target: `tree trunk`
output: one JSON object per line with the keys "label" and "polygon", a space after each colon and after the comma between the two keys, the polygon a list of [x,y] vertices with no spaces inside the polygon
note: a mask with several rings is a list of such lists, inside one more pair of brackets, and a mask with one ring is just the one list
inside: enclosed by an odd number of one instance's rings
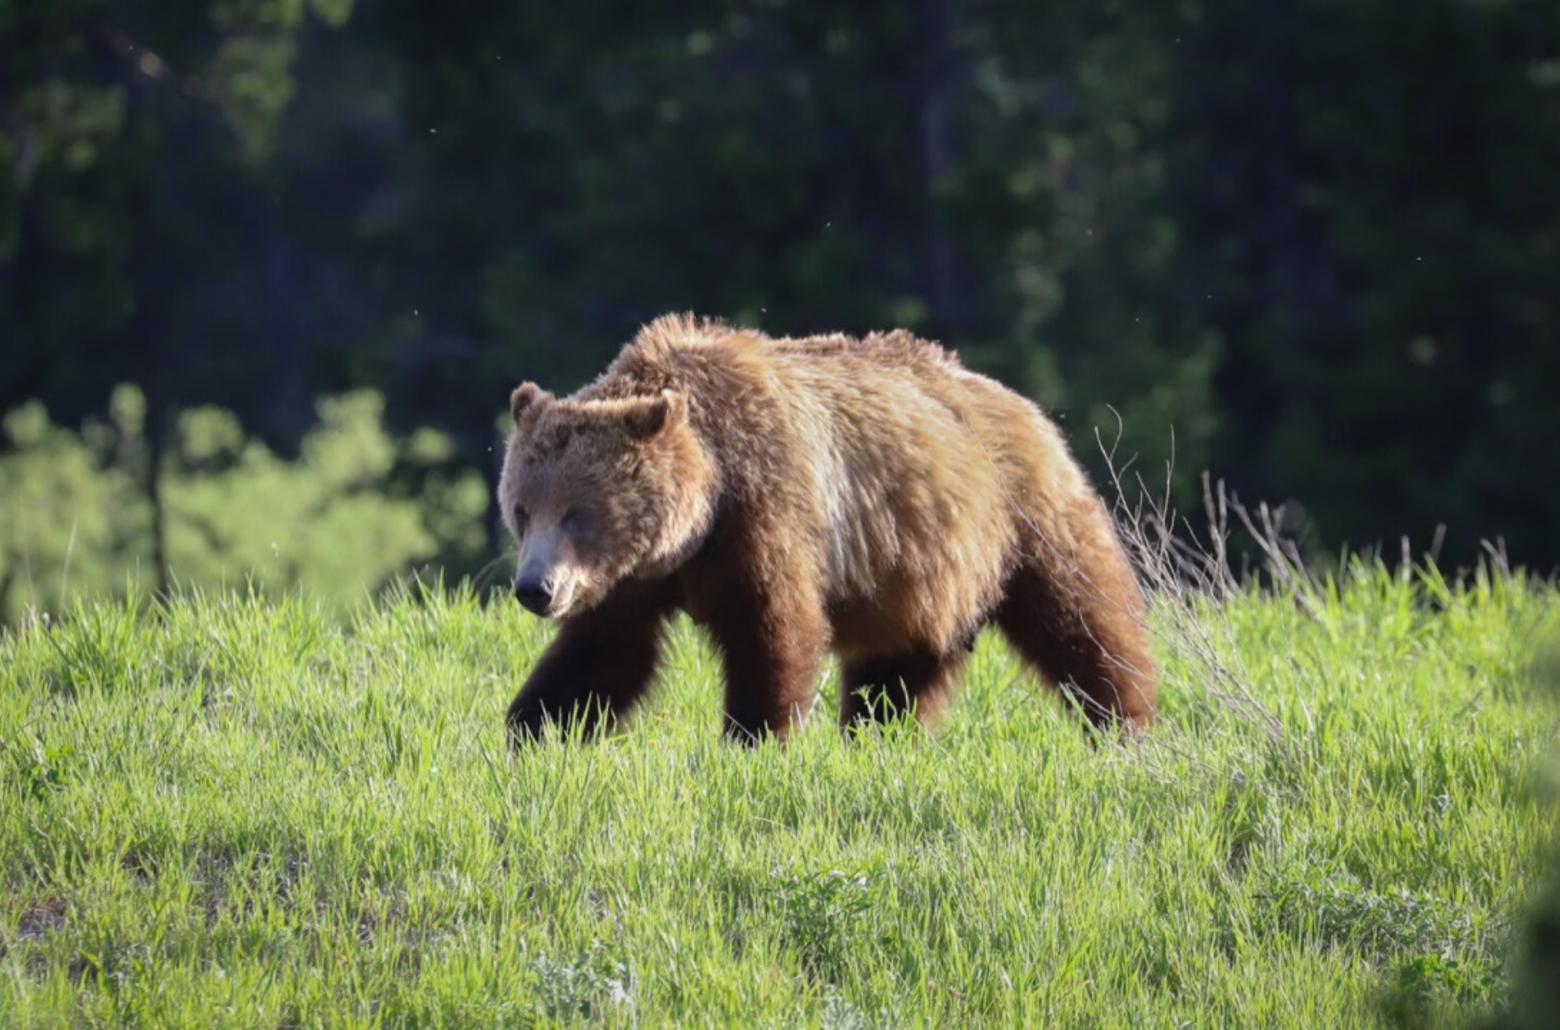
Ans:
{"label": "tree trunk", "polygon": [[151,559],[155,589],[158,597],[167,597],[170,587],[170,579],[166,551],[165,510],[161,486],[164,445],[164,419],[161,406],[148,400],[146,428],[147,456],[144,487],[151,507]]}
{"label": "tree trunk", "polygon": [[941,215],[938,193],[939,186],[953,171],[955,161],[949,128],[956,57],[953,45],[953,16],[948,0],[923,0],[921,66],[918,84],[918,129],[923,181],[923,253],[926,296],[931,312],[940,329],[956,332],[963,327],[963,305],[959,288],[956,247]]}

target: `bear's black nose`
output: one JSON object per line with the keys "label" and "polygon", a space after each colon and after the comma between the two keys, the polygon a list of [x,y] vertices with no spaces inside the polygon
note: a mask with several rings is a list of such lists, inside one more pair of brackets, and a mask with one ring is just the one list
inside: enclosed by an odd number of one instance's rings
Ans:
{"label": "bear's black nose", "polygon": [[552,599],[551,593],[540,580],[529,580],[517,579],[514,586],[514,594],[519,603],[530,612],[542,616],[546,615]]}

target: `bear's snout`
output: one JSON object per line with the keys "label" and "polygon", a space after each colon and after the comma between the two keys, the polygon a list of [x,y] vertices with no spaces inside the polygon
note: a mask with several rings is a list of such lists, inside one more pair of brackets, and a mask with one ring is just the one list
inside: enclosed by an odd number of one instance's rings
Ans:
{"label": "bear's snout", "polygon": [[527,610],[539,616],[547,616],[552,600],[552,593],[540,578],[518,577],[514,584],[514,594],[519,603]]}

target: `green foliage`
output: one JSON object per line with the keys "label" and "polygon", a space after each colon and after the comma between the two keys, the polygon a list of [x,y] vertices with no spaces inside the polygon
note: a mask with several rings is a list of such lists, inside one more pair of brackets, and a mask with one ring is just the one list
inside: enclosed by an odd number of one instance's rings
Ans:
{"label": "green foliage", "polygon": [[40,798],[48,791],[62,789],[72,771],[74,752],[70,747],[45,747],[36,741],[33,752],[16,755],[14,768],[10,771],[14,781],[25,795]]}
{"label": "green foliage", "polygon": [[1201,609],[1209,639],[1233,641],[1224,659],[1277,722],[1272,728],[1226,703],[1207,667],[1162,635],[1163,718],[1141,747],[1089,743],[1072,712],[1030,681],[996,639],[981,639],[962,694],[934,739],[908,728],[843,740],[831,717],[831,687],[806,728],[784,747],[735,748],[721,741],[716,657],[687,624],[675,626],[659,691],[623,731],[595,744],[549,742],[510,754],[500,725],[507,700],[546,642],[548,630],[512,605],[430,590],[359,609],[346,625],[306,597],[186,592],[165,605],[92,605],[0,635],[0,1010],[14,1023],[503,1025],[546,1024],[1330,1026],[1462,1024],[1491,1016],[1509,992],[1507,961],[1514,921],[1545,873],[1556,812],[1531,790],[1536,763],[1551,743],[1554,707],[1528,690],[1533,648],[1560,620],[1555,587],[1491,574],[1455,584],[1427,572],[1420,582],[1362,562],[1307,598],[1247,591]]}
{"label": "green foliage", "polygon": [[1467,917],[1452,914],[1438,900],[1422,898],[1400,889],[1386,896],[1370,890],[1345,873],[1324,881],[1314,875],[1306,882],[1281,885],[1273,901],[1286,930],[1304,940],[1322,940],[1335,947],[1356,949],[1378,963],[1394,955],[1421,953],[1432,957],[1454,959],[1465,953],[1490,954],[1495,950],[1486,942],[1477,941]]}
{"label": "green foliage", "polygon": [[787,937],[796,949],[802,966],[810,976],[832,981],[843,975],[851,956],[853,934],[858,930],[874,900],[869,879],[860,875],[853,876],[836,870],[817,875],[789,874],[777,877],[771,889]]}
{"label": "green foliage", "polygon": [[[429,429],[399,440],[383,428],[383,399],[369,390],[320,401],[318,425],[305,435],[299,459],[286,461],[246,434],[231,413],[206,406],[181,413],[157,478],[168,572],[182,586],[202,588],[247,584],[266,594],[301,588],[331,608],[344,608],[427,561],[455,570],[472,565],[484,546],[485,487],[477,475],[450,469],[448,439]],[[37,401],[6,416],[6,447],[0,462],[0,621],[13,622],[25,611],[64,611],[74,597],[141,593],[155,585],[152,504],[146,492],[148,455],[143,432],[144,400],[134,387],[121,387],[113,398],[111,423],[89,422],[79,434],[53,425]]]}
{"label": "green foliage", "polygon": [[[1550,842],[1545,880],[1520,920],[1518,941],[1519,947],[1508,1004],[1490,1026],[1492,1030],[1536,1030],[1553,1025],[1560,1008],[1560,836]],[[1560,692],[1560,636],[1548,643],[1537,665],[1537,675],[1543,689],[1552,696]],[[1551,748],[1537,788],[1551,815],[1556,814],[1556,803],[1560,796],[1560,755]]]}
{"label": "green foliage", "polygon": [[549,1019],[561,1021],[587,1020],[610,1021],[615,1014],[632,1012],[635,985],[628,964],[610,958],[601,942],[593,940],[588,951],[572,960],[560,961],[544,956],[537,957],[531,964],[534,980],[534,988],[542,1014]]}
{"label": "green foliage", "polygon": [[67,595],[99,596],[115,594],[140,571],[148,552],[149,508],[138,490],[137,465],[143,459],[131,426],[88,425],[80,434],[52,425],[41,402],[34,401],[4,417],[4,450],[0,452],[0,623],[12,623],[27,606],[56,610]]}

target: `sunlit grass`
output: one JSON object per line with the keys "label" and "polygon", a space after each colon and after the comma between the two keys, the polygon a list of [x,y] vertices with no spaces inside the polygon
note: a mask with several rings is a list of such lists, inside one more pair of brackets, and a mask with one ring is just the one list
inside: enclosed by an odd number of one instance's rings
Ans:
{"label": "sunlit grass", "polygon": [[1489,576],[1461,588],[1365,568],[1324,589],[1308,604],[1248,592],[1199,615],[1227,627],[1251,694],[1276,719],[1277,731],[1218,700],[1199,665],[1167,646],[1161,722],[1144,747],[1092,746],[1066,708],[1024,676],[995,638],[983,639],[942,733],[892,729],[848,744],[834,728],[832,686],[791,746],[741,750],[719,740],[718,666],[692,629],[680,625],[660,690],[628,729],[600,744],[548,744],[509,754],[501,713],[545,640],[542,628],[510,606],[433,596],[385,603],[343,627],[305,601],[190,596],[156,612],[104,605],[30,625],[0,641],[0,1023],[242,1024],[554,1022],[763,1024],[1351,1025],[1406,1011],[1414,1019],[1484,1013],[1504,994],[1513,922],[1535,882],[1555,821],[1529,784],[1555,719],[1526,681],[1535,643],[1556,624],[1553,589]]}

